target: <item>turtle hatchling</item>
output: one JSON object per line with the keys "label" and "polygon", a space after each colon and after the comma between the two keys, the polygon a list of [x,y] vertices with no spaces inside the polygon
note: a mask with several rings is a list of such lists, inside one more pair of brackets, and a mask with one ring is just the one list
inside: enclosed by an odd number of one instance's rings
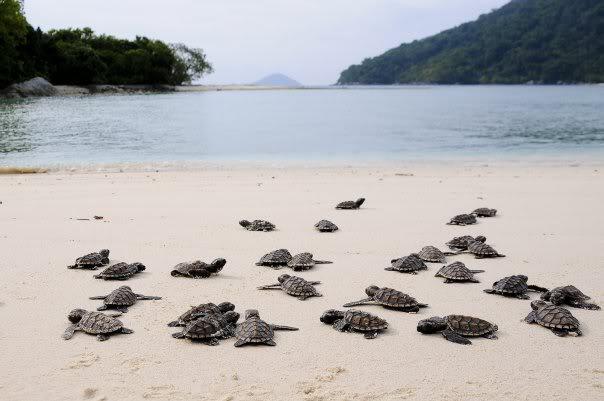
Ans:
{"label": "turtle hatchling", "polygon": [[395,271],[403,273],[417,274],[417,271],[424,270],[428,269],[423,260],[416,254],[411,254],[401,258],[391,260],[392,266],[384,269],[387,271]]}
{"label": "turtle hatchling", "polygon": [[313,259],[313,254],[307,252],[303,252],[293,256],[291,260],[286,265],[291,268],[295,271],[302,271],[311,269],[314,265],[319,264],[329,264],[334,263],[330,261],[316,260]]}
{"label": "turtle hatchling", "polygon": [[224,314],[230,311],[234,311],[235,305],[229,302],[224,302],[217,305],[213,303],[206,303],[191,307],[190,309],[183,314],[176,320],[169,323],[168,324],[169,327],[181,326],[186,326],[190,322],[196,319],[205,314]]}
{"label": "turtle hatchling", "polygon": [[555,288],[542,294],[541,299],[548,301],[557,306],[564,304],[572,307],[593,310],[597,310],[602,309],[598,305],[586,302],[586,301],[592,299],[573,285],[564,286]]}
{"label": "turtle hatchling", "polygon": [[496,215],[497,211],[496,209],[486,208],[482,207],[484,208],[479,208],[474,210],[471,214],[472,214],[478,217],[493,217]]}
{"label": "turtle hatchling", "polygon": [[109,264],[109,255],[110,251],[107,249],[103,249],[98,252],[94,252],[83,256],[76,259],[75,264],[67,267],[70,269],[84,269],[95,270],[105,265]]}
{"label": "turtle hatchling", "polygon": [[394,289],[385,287],[381,288],[377,286],[373,285],[366,288],[365,293],[370,297],[357,301],[348,303],[343,305],[345,307],[352,307],[356,306],[374,304],[380,305],[386,308],[398,310],[410,313],[417,313],[420,308],[428,307],[428,305],[417,302],[417,300],[409,295]]}
{"label": "turtle hatchling", "polygon": [[437,248],[433,246],[424,246],[421,251],[417,253],[420,259],[426,262],[437,263],[445,263],[446,259],[445,258],[446,255],[455,255],[454,253],[448,252],[444,253]]}
{"label": "turtle hatchling", "polygon": [[245,220],[241,220],[239,223],[242,227],[249,231],[260,231],[267,232],[272,231],[276,228],[274,224],[268,221],[262,220],[255,220],[251,221]]}
{"label": "turtle hatchling", "polygon": [[377,337],[380,332],[387,329],[388,325],[387,321],[379,317],[363,311],[353,309],[345,311],[330,309],[323,313],[319,320],[325,324],[332,325],[334,329],[343,332],[349,332],[354,331],[362,333],[366,339],[373,339]]}
{"label": "turtle hatchling", "polygon": [[120,313],[111,315],[98,312],[87,311],[82,309],[74,309],[69,313],[68,318],[73,324],[67,328],[62,337],[66,340],[71,339],[76,331],[82,331],[86,333],[96,335],[99,341],[104,341],[108,339],[110,335],[117,334],[131,334],[133,331],[124,327],[122,322],[115,317],[120,315]]}
{"label": "turtle hatchling", "polygon": [[185,277],[197,279],[210,277],[212,274],[216,274],[221,271],[226,264],[226,260],[222,258],[217,258],[209,264],[201,261],[195,261],[190,263],[186,262],[176,265],[170,274],[175,277]]}
{"label": "turtle hatchling", "polygon": [[481,319],[473,317],[460,315],[449,315],[444,317],[435,316],[428,319],[422,320],[418,323],[417,331],[423,334],[432,334],[437,332],[441,332],[444,338],[449,341],[461,344],[468,345],[472,342],[464,337],[484,337],[490,339],[497,339],[495,333],[498,329],[497,325]]}
{"label": "turtle hatchling", "polygon": [[473,241],[485,242],[487,237],[481,236],[474,237],[470,236],[462,236],[460,237],[455,237],[445,244],[451,249],[458,251],[463,251],[467,250],[469,243]]}
{"label": "turtle hatchling", "polygon": [[238,347],[248,344],[263,344],[273,346],[277,345],[276,344],[273,339],[275,330],[280,330],[297,331],[298,328],[287,326],[268,324],[259,317],[259,311],[251,309],[245,311],[245,320],[236,327],[235,334],[237,340],[233,346]]}
{"label": "turtle hatchling", "polygon": [[89,298],[92,300],[103,300],[104,305],[103,305],[96,309],[99,311],[110,309],[115,309],[123,313],[128,312],[128,307],[134,305],[139,300],[160,300],[162,297],[152,296],[147,296],[134,293],[129,286],[121,286],[107,295],[103,296],[94,296]]}
{"label": "turtle hatchling", "polygon": [[346,201],[339,203],[336,207],[336,209],[359,209],[364,202],[365,202],[365,198],[360,198],[355,201]]}
{"label": "turtle hatchling", "polygon": [[531,302],[531,308],[533,309],[525,319],[528,324],[536,323],[551,330],[555,335],[563,337],[568,335],[569,333],[573,333],[577,336],[581,336],[582,334],[579,321],[573,316],[569,310],[555,305],[548,304],[544,301],[540,300]]}
{"label": "turtle hatchling", "polygon": [[201,316],[197,319],[190,322],[185,326],[181,332],[172,334],[173,338],[182,339],[188,338],[196,342],[201,342],[210,345],[219,345],[219,339],[225,339],[233,336],[236,324],[240,317],[239,313],[233,311],[229,311],[224,314],[206,314]]}
{"label": "turtle hatchling", "polygon": [[320,281],[308,281],[300,277],[284,274],[278,277],[278,283],[275,284],[258,287],[259,290],[264,290],[277,289],[282,290],[289,295],[296,297],[301,300],[305,300],[310,297],[321,297],[323,294],[318,293],[314,286],[315,285],[320,284]]}
{"label": "turtle hatchling", "polygon": [[292,258],[291,253],[286,249],[280,249],[273,251],[266,254],[255,264],[258,266],[266,266],[274,268],[279,268],[287,265]]}
{"label": "turtle hatchling", "polygon": [[118,263],[111,266],[102,271],[99,275],[92,276],[97,279],[112,280],[126,280],[138,273],[143,271],[147,268],[141,263],[137,262],[129,264],[122,262],[123,263]]}
{"label": "turtle hatchling", "polygon": [[502,257],[506,256],[498,253],[494,248],[487,244],[478,240],[475,240],[468,243],[468,247],[467,248],[466,253],[471,253],[477,258],[487,258]]}
{"label": "turtle hatchling", "polygon": [[461,214],[453,217],[447,224],[450,225],[460,225],[462,226],[475,224],[477,223],[476,216],[475,216],[471,214]]}
{"label": "turtle hatchling", "polygon": [[326,220],[321,220],[317,223],[316,223],[314,227],[319,231],[322,232],[334,232],[338,230],[339,229],[337,225],[330,221]]}
{"label": "turtle hatchling", "polygon": [[527,285],[528,277],[524,275],[514,275],[512,276],[505,277],[495,282],[491,289],[485,289],[484,292],[491,294],[497,294],[510,297],[515,297],[521,299],[531,299],[526,293],[529,291],[540,292],[547,292],[546,288],[533,285]]}
{"label": "turtle hatchling", "polygon": [[484,270],[471,270],[466,267],[464,263],[458,261],[442,267],[435,275],[435,277],[440,277],[445,278],[444,283],[467,282],[479,283],[479,281],[474,278],[474,274],[484,272]]}

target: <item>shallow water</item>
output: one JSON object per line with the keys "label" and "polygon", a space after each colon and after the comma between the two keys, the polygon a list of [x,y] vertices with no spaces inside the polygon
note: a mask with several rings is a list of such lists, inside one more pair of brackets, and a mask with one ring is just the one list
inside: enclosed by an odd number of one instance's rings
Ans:
{"label": "shallow water", "polygon": [[349,88],[260,91],[232,91],[162,94],[71,97],[0,101],[0,165],[59,166],[95,164],[130,163],[245,161],[333,161],[356,162],[379,160],[418,160],[544,158],[589,156],[599,158],[604,154],[604,86],[429,86],[423,87]]}

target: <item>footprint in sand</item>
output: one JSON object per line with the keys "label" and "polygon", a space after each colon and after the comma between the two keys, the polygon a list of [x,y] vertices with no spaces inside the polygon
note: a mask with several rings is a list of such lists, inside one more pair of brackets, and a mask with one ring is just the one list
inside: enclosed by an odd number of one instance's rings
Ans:
{"label": "footprint in sand", "polygon": [[62,370],[77,369],[86,368],[91,366],[100,360],[99,356],[93,353],[84,353],[76,356],[76,360],[71,362],[67,367],[62,368]]}
{"label": "footprint in sand", "polygon": [[83,393],[83,399],[91,399],[95,397],[98,391],[98,389],[88,388],[86,388]]}

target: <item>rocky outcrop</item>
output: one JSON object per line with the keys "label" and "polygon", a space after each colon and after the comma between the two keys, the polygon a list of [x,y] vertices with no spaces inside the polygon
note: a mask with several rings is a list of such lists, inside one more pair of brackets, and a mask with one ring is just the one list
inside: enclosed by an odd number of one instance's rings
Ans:
{"label": "rocky outcrop", "polygon": [[58,93],[55,87],[43,78],[37,77],[24,82],[11,85],[4,89],[0,94],[6,97],[13,98],[35,97],[46,96],[54,96]]}

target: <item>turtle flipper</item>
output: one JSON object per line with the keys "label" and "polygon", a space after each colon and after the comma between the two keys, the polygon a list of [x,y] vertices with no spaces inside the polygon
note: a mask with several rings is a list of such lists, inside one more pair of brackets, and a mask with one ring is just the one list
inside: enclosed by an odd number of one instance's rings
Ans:
{"label": "turtle flipper", "polygon": [[491,294],[495,294],[495,291],[492,289],[484,289],[483,291],[486,293]]}
{"label": "turtle flipper", "polygon": [[530,296],[524,293],[522,294],[516,294],[515,297],[519,299],[525,300],[529,300],[530,298]]}
{"label": "turtle flipper", "polygon": [[94,300],[103,300],[108,296],[104,295],[106,296],[97,296],[89,297],[89,299]]}
{"label": "turtle flipper", "polygon": [[115,309],[122,313],[127,313],[128,311],[128,307],[124,306],[121,307],[119,307]]}
{"label": "turtle flipper", "polygon": [[173,333],[172,336],[173,338],[180,339],[184,339],[185,337],[185,335],[181,332],[176,332],[178,333]]}
{"label": "turtle flipper", "polygon": [[451,330],[447,329],[447,330],[442,331],[442,334],[445,339],[452,342],[464,345],[470,345],[472,342],[466,338],[458,334]]}
{"label": "turtle flipper", "polygon": [[266,341],[263,343],[270,346],[276,346],[276,344],[273,339],[271,339]]}
{"label": "turtle flipper", "polygon": [[108,340],[110,336],[106,334],[98,334],[97,336],[97,340],[100,341],[104,341]]}
{"label": "turtle flipper", "polygon": [[169,328],[170,327],[174,327],[179,326],[179,322],[177,321],[173,321],[171,322],[170,322],[167,324]]}
{"label": "turtle flipper", "polygon": [[65,331],[62,336],[63,339],[68,340],[72,338],[75,333],[78,329],[78,326],[75,324],[71,325],[65,330]]}
{"label": "turtle flipper", "polygon": [[572,301],[568,304],[574,307],[589,310],[599,310],[602,308],[601,307],[595,304],[578,301]]}
{"label": "turtle flipper", "polygon": [[204,342],[204,343],[210,346],[216,346],[220,344],[219,340],[216,338],[212,338],[205,341]]}
{"label": "turtle flipper", "polygon": [[138,300],[161,300],[162,298],[163,297],[153,296],[147,296],[139,294],[136,294]]}
{"label": "turtle flipper", "polygon": [[482,270],[469,270],[471,273],[475,274],[479,273],[483,273],[486,271]]}
{"label": "turtle flipper", "polygon": [[333,328],[341,332],[345,332],[348,331],[348,323],[343,319],[339,319],[341,320],[337,320],[333,325]]}
{"label": "turtle flipper", "polygon": [[108,316],[113,317],[119,317],[123,315],[123,313],[118,311],[118,312],[107,314]]}
{"label": "turtle flipper", "polygon": [[356,306],[365,305],[373,302],[373,298],[366,298],[364,299],[344,304],[343,307],[352,307]]}
{"label": "turtle flipper", "polygon": [[98,311],[108,310],[107,309],[109,308],[105,305],[102,305],[98,307],[97,310]]}
{"label": "turtle flipper", "polygon": [[314,259],[314,263],[317,264],[333,264],[333,262],[331,261],[315,260]]}
{"label": "turtle flipper", "polygon": [[130,329],[123,327],[122,328],[120,331],[121,334],[130,334],[134,333],[134,331]]}
{"label": "turtle flipper", "polygon": [[275,289],[280,290],[281,288],[281,284],[280,283],[269,285],[267,285],[261,286],[256,288],[259,290],[268,290]]}
{"label": "turtle flipper", "polygon": [[387,267],[383,269],[386,271],[395,271],[395,269],[391,267]]}
{"label": "turtle flipper", "polygon": [[313,285],[317,285],[321,284],[321,281],[307,281],[308,284]]}
{"label": "turtle flipper", "polygon": [[378,335],[378,331],[370,331],[365,333],[364,336],[365,339],[375,339]]}
{"label": "turtle flipper", "polygon": [[528,290],[536,292],[548,292],[549,290],[547,288],[541,287],[534,285],[528,285]]}
{"label": "turtle flipper", "polygon": [[237,340],[234,344],[235,347],[240,347],[246,344],[246,342],[244,340],[240,339],[241,340]]}
{"label": "turtle flipper", "polygon": [[497,340],[498,338],[496,334],[492,332],[489,332],[482,336],[485,338],[493,340]]}
{"label": "turtle flipper", "polygon": [[536,323],[536,315],[535,311],[532,311],[525,317],[524,321],[527,323],[531,324]]}
{"label": "turtle flipper", "polygon": [[550,330],[557,336],[562,337],[566,337],[568,335],[568,331],[564,330],[556,329],[554,328]]}
{"label": "turtle flipper", "polygon": [[296,331],[300,329],[298,328],[289,326],[279,325],[270,324],[270,327],[274,330],[292,331]]}

